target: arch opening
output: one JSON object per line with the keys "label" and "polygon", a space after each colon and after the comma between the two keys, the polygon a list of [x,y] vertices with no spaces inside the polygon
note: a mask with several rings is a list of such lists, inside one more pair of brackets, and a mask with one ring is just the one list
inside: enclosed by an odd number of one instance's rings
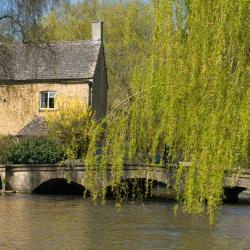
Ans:
{"label": "arch opening", "polygon": [[74,182],[70,181],[70,182],[65,179],[57,178],[59,179],[53,179],[45,182],[41,184],[36,188],[32,191],[32,194],[37,194],[56,195],[71,195],[84,196],[82,195],[90,196],[90,192],[83,186]]}
{"label": "arch opening", "polygon": [[167,190],[166,183],[159,182],[155,180],[142,178],[133,178],[129,179],[123,179],[118,186],[113,189],[112,190],[112,186],[110,186],[106,187],[106,197],[108,198],[122,200],[124,201],[129,200],[142,201],[142,200],[155,198],[159,199],[163,198],[167,198]]}
{"label": "arch opening", "polygon": [[239,201],[239,193],[240,193],[247,189],[243,187],[224,187],[224,197],[223,202],[226,203],[238,203]]}
{"label": "arch opening", "polygon": [[2,179],[0,175],[0,190],[4,189],[3,188]]}

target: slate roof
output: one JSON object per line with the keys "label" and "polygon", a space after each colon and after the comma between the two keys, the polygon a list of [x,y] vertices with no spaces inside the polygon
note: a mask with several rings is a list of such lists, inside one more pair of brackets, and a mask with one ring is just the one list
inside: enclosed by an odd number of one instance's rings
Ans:
{"label": "slate roof", "polygon": [[18,132],[17,137],[27,136],[34,137],[43,136],[47,134],[47,128],[45,120],[45,118],[40,116],[36,116],[33,120],[26,125],[22,130]]}
{"label": "slate roof", "polygon": [[4,54],[4,61],[0,65],[0,81],[26,81],[39,80],[43,81],[50,80],[69,80],[88,79],[93,77],[97,62],[99,52],[101,47],[101,43],[96,41],[88,41],[83,41],[58,42],[47,44],[11,44],[13,45],[0,44],[1,54]]}

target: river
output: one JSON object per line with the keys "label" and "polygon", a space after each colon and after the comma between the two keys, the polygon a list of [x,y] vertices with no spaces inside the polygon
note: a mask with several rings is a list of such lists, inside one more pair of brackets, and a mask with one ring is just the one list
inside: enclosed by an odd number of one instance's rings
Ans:
{"label": "river", "polygon": [[119,212],[114,206],[114,201],[108,201],[105,206],[98,205],[94,206],[91,200],[72,196],[51,196],[20,194],[2,194],[0,198],[0,250],[17,249],[34,250],[47,249],[59,250],[70,249],[108,249],[112,250],[125,249],[138,249],[142,250],[149,249],[182,249],[186,250],[237,249],[250,249],[250,199],[237,205],[223,205],[220,217],[212,229],[209,225],[206,217],[196,218],[180,213],[174,218],[173,213],[174,202],[145,201],[144,204],[132,202],[124,205]]}

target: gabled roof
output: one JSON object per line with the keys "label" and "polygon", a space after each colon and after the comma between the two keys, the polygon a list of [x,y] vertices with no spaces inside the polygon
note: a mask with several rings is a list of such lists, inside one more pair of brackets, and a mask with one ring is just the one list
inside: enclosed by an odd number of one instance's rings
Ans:
{"label": "gabled roof", "polygon": [[47,134],[47,128],[45,120],[45,118],[40,116],[36,116],[33,120],[26,125],[22,130],[18,132],[17,137],[28,136],[35,137],[40,136],[38,137],[43,136]]}
{"label": "gabled roof", "polygon": [[101,47],[101,42],[93,41],[72,41],[68,42],[60,42],[45,44],[14,44],[8,45],[4,44],[0,44],[0,48],[4,54],[4,62],[0,64],[0,81],[30,81],[34,80],[38,81],[63,80],[69,80],[88,79],[93,77],[98,59],[99,52]]}

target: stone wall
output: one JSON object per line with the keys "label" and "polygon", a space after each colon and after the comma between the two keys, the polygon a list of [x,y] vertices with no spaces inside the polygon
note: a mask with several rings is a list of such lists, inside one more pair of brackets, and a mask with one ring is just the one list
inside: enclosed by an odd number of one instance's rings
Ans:
{"label": "stone wall", "polygon": [[[33,191],[40,185],[48,181],[59,179],[69,179],[75,183],[82,185],[86,188],[91,192],[93,191],[92,188],[91,183],[88,179],[90,175],[86,175],[86,171],[85,166],[81,165],[72,167],[62,166],[55,164],[48,164],[28,165],[22,164],[20,165],[0,165],[0,177],[3,182],[3,190],[8,191],[27,192],[29,193]],[[124,166],[123,173],[121,179],[127,179],[148,178],[154,180],[158,182],[166,183],[167,180],[172,187],[173,183],[172,174],[167,174],[165,169],[161,168],[149,168],[141,166],[127,165],[129,166]],[[111,169],[109,166],[106,171],[106,178],[105,182],[98,182],[97,192],[101,192],[103,186],[107,187],[111,185]]]}
{"label": "stone wall", "polygon": [[88,104],[89,94],[89,87],[88,82],[69,83],[65,82],[59,83],[37,83],[31,84],[31,83],[0,85],[0,134],[10,134],[15,135],[36,116],[44,116],[44,110],[40,110],[40,91],[55,91],[58,98],[61,96],[72,97],[76,97],[85,100]]}

